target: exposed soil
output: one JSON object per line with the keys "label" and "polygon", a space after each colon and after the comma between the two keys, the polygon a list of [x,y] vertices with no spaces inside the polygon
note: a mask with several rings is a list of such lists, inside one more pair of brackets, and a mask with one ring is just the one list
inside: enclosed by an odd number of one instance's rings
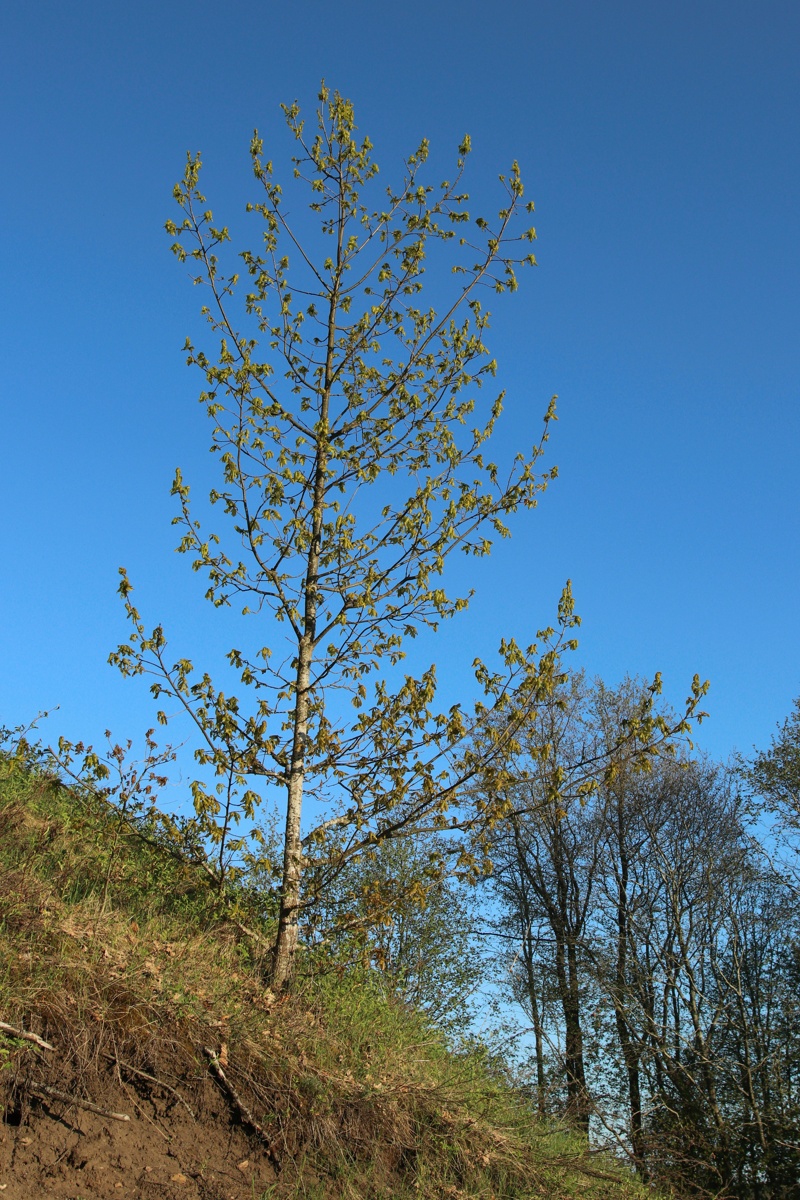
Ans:
{"label": "exposed soil", "polygon": [[[0,1191],[1,1200],[38,1200],[39,1196],[59,1200],[110,1200],[115,1197],[142,1200],[259,1200],[277,1179],[265,1143],[242,1126],[224,1095],[211,1078],[200,1080],[184,1093],[195,1118],[168,1089],[115,1076],[110,1065],[108,1073],[97,1074],[90,1087],[76,1084],[71,1093],[105,1110],[130,1115],[130,1121],[119,1121],[51,1097],[20,1090],[0,1123]],[[53,1087],[67,1092],[63,1085],[54,1080]]]}

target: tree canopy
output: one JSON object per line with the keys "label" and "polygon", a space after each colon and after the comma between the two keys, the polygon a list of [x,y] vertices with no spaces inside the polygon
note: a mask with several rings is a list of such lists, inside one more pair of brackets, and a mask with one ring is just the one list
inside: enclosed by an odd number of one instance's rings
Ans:
{"label": "tree canopy", "polygon": [[[206,378],[200,399],[209,416],[222,479],[209,496],[223,517],[224,530],[208,529],[195,514],[188,484],[179,470],[172,487],[179,504],[180,550],[208,580],[206,596],[215,607],[237,604],[252,621],[252,643],[227,654],[240,682],[234,695],[184,657],[171,660],[162,626],[149,630],[133,603],[127,573],[120,582],[133,632],[111,659],[124,674],[150,673],[162,723],[170,719],[165,701],[177,701],[200,735],[195,758],[215,779],[193,783],[195,817],[183,833],[215,844],[220,878],[246,846],[237,822],[252,818],[266,788],[285,793],[285,818],[274,983],[290,978],[303,901],[301,880],[311,857],[333,844],[338,866],[387,838],[491,819],[489,811],[448,814],[476,769],[475,725],[494,711],[493,744],[510,739],[538,694],[549,691],[575,619],[568,587],[559,606],[559,630],[542,630],[542,649],[503,642],[497,670],[475,661],[483,697],[472,713],[462,706],[436,711],[434,665],[417,677],[397,673],[407,639],[466,608],[470,595],[451,595],[442,577],[453,551],[484,558],[514,512],[533,508],[556,469],[537,470],[556,410],[551,400],[528,452],[499,465],[489,455],[489,442],[502,410],[503,394],[482,395],[497,369],[484,340],[490,319],[483,298],[517,290],[517,271],[535,264],[519,165],[500,176],[501,203],[494,219],[469,214],[463,181],[470,140],[461,143],[452,180],[434,186],[427,178],[428,144],[423,139],[396,185],[380,188],[370,140],[358,135],[352,103],[323,86],[313,129],[308,133],[297,103],[283,109],[297,146],[289,188],[304,190],[316,233],[303,241],[258,132],[249,147],[258,196],[246,207],[261,223],[260,246],[240,252],[241,270],[222,265],[230,231],[216,222],[199,187],[201,160],[192,154],[174,194],[182,217],[167,223],[174,253],[207,292],[204,313],[215,341],[213,350],[186,343],[188,359]],[[304,797],[315,799],[313,824],[304,824]],[[433,269],[436,307],[422,296]],[[480,752],[484,765],[496,753],[483,741]]]}

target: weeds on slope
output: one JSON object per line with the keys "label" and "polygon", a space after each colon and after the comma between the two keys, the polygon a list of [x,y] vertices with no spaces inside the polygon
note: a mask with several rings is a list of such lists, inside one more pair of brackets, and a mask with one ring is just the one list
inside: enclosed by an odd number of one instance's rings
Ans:
{"label": "weeds on slope", "polygon": [[270,1193],[276,1197],[491,1197],[642,1196],[644,1191],[614,1164],[599,1163],[564,1131],[539,1124],[524,1099],[488,1070],[478,1053],[455,1054],[444,1037],[421,1016],[393,1002],[370,970],[313,960],[291,992],[276,997],[265,984],[271,929],[261,901],[245,892],[223,903],[198,872],[120,822],[99,798],[67,786],[20,754],[0,757],[0,1021],[59,1047],[57,1055],[0,1029],[0,1105],[17,1120],[49,1089],[87,1104],[110,1072],[160,1092],[177,1113],[198,1111],[210,1081],[223,1091],[230,1116],[266,1148],[276,1174]]}

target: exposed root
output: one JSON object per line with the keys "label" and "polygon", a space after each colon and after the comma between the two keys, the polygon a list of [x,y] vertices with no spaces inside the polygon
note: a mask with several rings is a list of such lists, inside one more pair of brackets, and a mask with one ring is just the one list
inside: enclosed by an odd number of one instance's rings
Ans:
{"label": "exposed root", "polygon": [[104,1109],[94,1103],[75,1096],[70,1096],[47,1085],[40,1084],[33,1086],[29,1086],[28,1091],[39,1099],[46,1100],[50,1098],[57,1100],[69,1106],[77,1106],[106,1118],[122,1122],[130,1122],[131,1118],[128,1114],[118,1113]]}
{"label": "exposed root", "polygon": [[208,1057],[214,1073],[235,1106],[243,1122],[251,1128],[259,1137],[267,1149],[268,1157],[276,1170],[280,1169],[281,1162],[265,1130],[255,1119],[251,1111],[238,1094],[234,1087],[227,1077],[222,1067],[218,1056],[215,1051],[208,1047],[203,1047],[203,1051]]}

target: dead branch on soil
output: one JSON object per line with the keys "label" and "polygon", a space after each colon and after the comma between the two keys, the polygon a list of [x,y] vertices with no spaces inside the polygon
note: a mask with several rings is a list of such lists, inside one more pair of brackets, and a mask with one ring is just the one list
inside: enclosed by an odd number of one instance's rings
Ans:
{"label": "dead branch on soil", "polygon": [[[616,1183],[618,1185],[622,1182],[620,1176],[588,1166],[581,1157],[571,1157],[561,1156],[553,1161],[559,1165],[567,1169],[574,1170],[581,1174],[586,1176]],[[603,1153],[603,1149],[601,1148],[596,1152]]]}
{"label": "dead branch on soil", "polygon": [[267,1149],[268,1156],[276,1170],[280,1168],[280,1160],[265,1130],[255,1119],[252,1113],[242,1100],[225,1074],[218,1056],[214,1050],[204,1046],[203,1050],[209,1059],[212,1069],[236,1108],[242,1120],[257,1133]]}
{"label": "dead branch on soil", "polygon": [[12,1037],[30,1042],[43,1049],[52,1051],[56,1048],[34,1033],[16,1028],[4,1022],[0,1021],[0,1032],[4,1033]]}
{"label": "dead branch on soil", "polygon": [[40,1099],[45,1100],[52,1098],[68,1105],[78,1106],[103,1117],[123,1122],[129,1122],[131,1119],[129,1115],[115,1112],[104,1109],[94,1103],[75,1096],[70,1096],[44,1084],[40,1084],[27,1088],[30,1093]]}
{"label": "dead branch on soil", "polygon": [[229,918],[232,924],[243,934],[248,937],[268,952],[274,951],[274,941],[265,939],[258,933],[245,925],[240,921]]}

